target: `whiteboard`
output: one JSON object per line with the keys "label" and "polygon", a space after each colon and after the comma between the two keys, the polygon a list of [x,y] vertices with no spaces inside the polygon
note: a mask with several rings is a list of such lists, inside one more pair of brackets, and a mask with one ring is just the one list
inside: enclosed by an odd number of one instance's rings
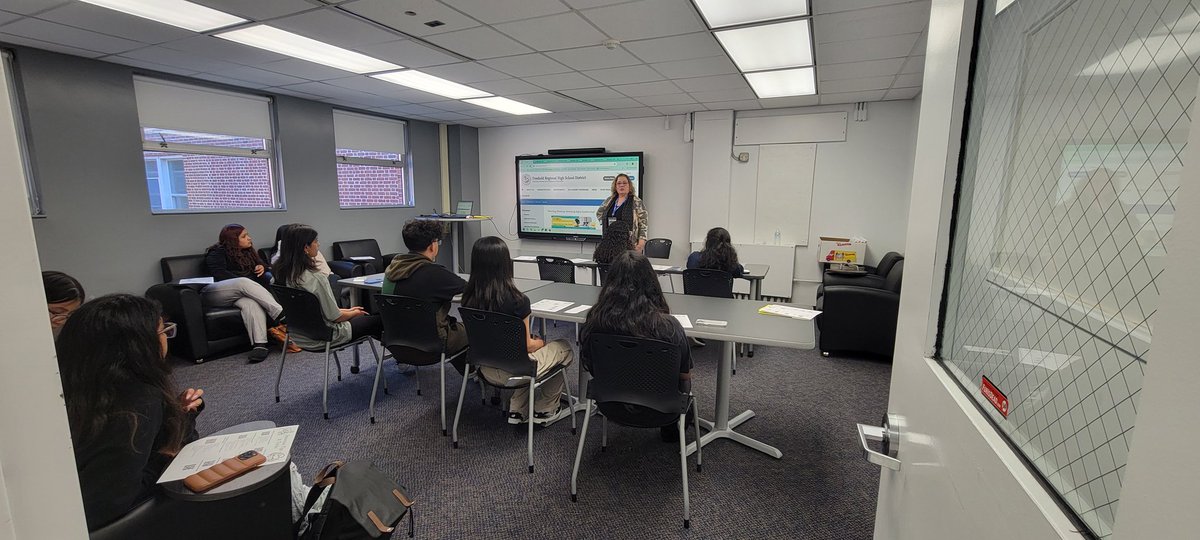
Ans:
{"label": "whiteboard", "polygon": [[[753,211],[748,214],[754,216],[753,244],[808,246],[813,183],[815,174],[816,144],[773,144],[758,146],[756,193]],[[735,215],[743,210],[738,208],[731,208],[731,214]]]}

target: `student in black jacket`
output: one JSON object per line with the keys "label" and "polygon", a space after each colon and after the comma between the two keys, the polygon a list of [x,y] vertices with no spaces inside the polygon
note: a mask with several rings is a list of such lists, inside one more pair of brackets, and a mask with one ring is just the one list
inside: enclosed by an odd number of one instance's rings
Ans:
{"label": "student in black jacket", "polygon": [[[443,266],[435,263],[445,231],[442,222],[416,219],[408,221],[403,228],[402,237],[409,252],[395,257],[387,267],[381,293],[439,302],[442,306],[437,313],[439,333],[445,341],[447,355],[456,354],[468,345],[465,327],[448,314],[452,298],[464,291],[467,282]],[[461,373],[464,369],[465,359],[461,356],[452,363]]]}
{"label": "student in black jacket", "polygon": [[191,388],[178,393],[172,380],[170,364],[166,361],[167,339],[175,334],[175,325],[162,320],[159,306],[150,299],[120,294],[105,296],[84,304],[67,320],[56,343],[61,377],[89,531],[114,521],[151,495],[158,477],[183,445],[197,438],[193,420],[203,407],[203,391]]}
{"label": "student in black jacket", "polygon": [[253,240],[243,226],[231,223],[223,228],[216,243],[208,248],[205,260],[208,271],[215,281],[202,290],[205,304],[215,306],[235,306],[239,310],[253,347],[249,357],[251,363],[262,362],[267,356],[268,333],[282,342],[287,332],[274,322],[282,313],[282,308],[267,289],[271,282],[270,265],[261,259],[253,245]]}

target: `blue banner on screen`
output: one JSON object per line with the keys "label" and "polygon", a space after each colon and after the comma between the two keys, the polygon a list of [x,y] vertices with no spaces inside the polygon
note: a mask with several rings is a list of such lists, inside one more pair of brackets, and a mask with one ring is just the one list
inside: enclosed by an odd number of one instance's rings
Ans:
{"label": "blue banner on screen", "polygon": [[613,182],[618,174],[627,174],[631,179],[633,192],[641,195],[643,167],[641,152],[601,154],[550,156],[521,156],[516,158],[519,237],[574,240],[585,239],[598,239],[602,234],[601,224],[596,220],[596,211],[612,191]]}

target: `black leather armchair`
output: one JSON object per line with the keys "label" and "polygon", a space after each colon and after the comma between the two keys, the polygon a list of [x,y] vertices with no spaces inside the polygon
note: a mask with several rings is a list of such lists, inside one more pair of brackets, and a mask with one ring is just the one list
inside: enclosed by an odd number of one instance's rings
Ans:
{"label": "black leather armchair", "polygon": [[826,357],[832,352],[848,351],[872,353],[890,357],[893,353],[896,334],[898,310],[904,261],[900,260],[890,267],[882,288],[848,285],[828,285],[824,287],[824,294],[817,300],[817,309],[822,311],[816,321],[819,332],[819,348]]}
{"label": "black leather armchair", "polygon": [[201,363],[208,359],[246,350],[251,346],[239,310],[235,307],[210,307],[203,304],[201,291],[205,285],[178,285],[179,279],[208,276],[204,254],[161,258],[160,262],[164,283],[150,287],[144,294],[160,303],[167,318],[178,325],[178,336],[170,342],[170,354]]}
{"label": "black leather armchair", "polygon": [[896,252],[887,252],[880,260],[876,267],[864,267],[867,273],[862,275],[851,275],[838,273],[830,270],[825,270],[822,277],[822,284],[818,287],[817,298],[823,295],[824,287],[832,285],[849,285],[876,288],[884,288],[886,277],[894,265],[904,259],[903,255]]}
{"label": "black leather armchair", "polygon": [[[364,274],[371,274],[384,272],[397,253],[382,255],[377,241],[373,239],[358,240],[334,242],[332,246],[333,250],[334,261],[345,261],[360,265],[371,265],[364,269]],[[361,260],[354,260],[353,257],[372,257],[371,261]]]}

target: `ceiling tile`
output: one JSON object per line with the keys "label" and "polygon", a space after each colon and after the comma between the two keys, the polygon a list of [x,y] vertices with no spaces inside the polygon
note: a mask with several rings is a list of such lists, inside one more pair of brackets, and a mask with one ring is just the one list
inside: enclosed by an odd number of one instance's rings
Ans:
{"label": "ceiling tile", "polygon": [[328,9],[303,13],[271,21],[271,25],[300,34],[304,36],[338,46],[352,48],[369,44],[389,42],[404,37],[378,27],[336,10]]}
{"label": "ceiling tile", "polygon": [[662,80],[663,78],[658,72],[645,65],[630,66],[588,71],[584,73],[594,79],[608,85],[630,84]]}
{"label": "ceiling tile", "polygon": [[6,24],[16,20],[22,18],[22,16],[18,14],[0,11],[0,25]]}
{"label": "ceiling tile", "polygon": [[425,115],[430,118],[443,121],[452,122],[474,118],[474,117],[459,113],[444,111]]}
{"label": "ceiling tile", "polygon": [[811,0],[812,12],[816,15],[820,15],[845,11],[861,10],[885,5],[905,3],[913,0]]}
{"label": "ceiling tile", "polygon": [[251,82],[209,73],[199,73],[190,76],[194,78],[236,87],[255,89],[266,87],[268,85],[260,85]]}
{"label": "ceiling tile", "polygon": [[266,90],[275,94],[290,96],[312,100],[319,100],[324,97],[298,90],[282,87],[272,87],[266,89]]}
{"label": "ceiling tile", "polygon": [[617,91],[607,87],[598,87],[594,88],[589,88],[565,90],[559,92],[573,98],[585,101],[589,101],[595,99],[613,99],[625,97]]}
{"label": "ceiling tile", "polygon": [[627,96],[635,98],[645,96],[681,93],[682,91],[678,86],[668,81],[654,82],[615,86],[612,88]]}
{"label": "ceiling tile", "polygon": [[675,80],[674,83],[682,89],[690,93],[694,92],[724,90],[749,88],[743,77],[739,74],[730,74],[705,77],[682,79]]}
{"label": "ceiling tile", "polygon": [[600,109],[626,109],[643,107],[640,103],[630,98],[613,98],[611,99],[598,99],[582,100]]}
{"label": "ceiling tile", "polygon": [[[339,7],[410,35],[422,37],[479,26],[479,22],[435,0],[405,0],[401,2],[393,0],[361,0]],[[428,26],[424,23],[434,20],[445,23],[435,27]],[[417,15],[413,16],[405,15],[405,11],[414,11]]]}
{"label": "ceiling tile", "polygon": [[510,78],[505,74],[475,62],[464,62],[427,68],[420,71],[462,84],[466,84],[481,81],[489,81]]}
{"label": "ceiling tile", "polygon": [[581,48],[556,51],[546,53],[551,57],[568,66],[578,70],[600,69],[640,64],[639,60],[624,50],[620,48],[610,50],[602,46],[594,46]]}
{"label": "ceiling tile", "polygon": [[868,102],[882,100],[886,92],[883,90],[873,90],[875,91],[841,93],[833,94],[824,94],[820,95],[820,104],[836,104],[851,103],[863,101]]}
{"label": "ceiling tile", "polygon": [[122,38],[153,44],[196,36],[191,31],[113,10],[81,2],[75,2],[70,4],[41,13],[38,18]]}
{"label": "ceiling tile", "polygon": [[191,75],[198,72],[195,70],[178,66],[169,65],[119,56],[108,56],[104,61],[131,66],[147,70],[156,71],[181,75]]}
{"label": "ceiling tile", "polygon": [[332,79],[323,81],[327,84],[361,92],[368,93],[383,97],[405,101],[409,101],[413,99],[418,99],[426,93],[403,86],[362,75],[355,75],[338,79]]}
{"label": "ceiling tile", "polygon": [[461,62],[466,59],[446,53],[412,40],[400,40],[396,41],[359,46],[356,50],[378,59],[388,61],[409,68],[417,68]]}
{"label": "ceiling tile", "polygon": [[538,51],[545,51],[601,44],[607,37],[576,13],[569,12],[550,16],[512,22],[496,25],[496,29]]}
{"label": "ceiling tile", "polygon": [[921,87],[912,87],[910,88],[893,88],[887,91],[883,99],[890,100],[911,99],[917,96],[921,91]]}
{"label": "ceiling tile", "polygon": [[836,42],[921,32],[927,27],[930,14],[930,1],[903,3],[816,16],[813,25],[814,40],[818,43]]}
{"label": "ceiling tile", "polygon": [[892,87],[918,87],[922,86],[923,78],[923,74],[919,73],[912,73],[910,74],[903,74],[896,77]]}
{"label": "ceiling tile", "polygon": [[10,12],[29,15],[66,4],[68,0],[4,0],[3,9]]}
{"label": "ceiling tile", "polygon": [[725,56],[717,56],[708,58],[675,61],[652,64],[651,67],[664,76],[671,79],[682,78],[689,78],[734,73],[738,72],[736,66]]}
{"label": "ceiling tile", "polygon": [[567,73],[555,74],[523,78],[525,81],[549,90],[564,90],[580,88],[587,88],[599,86],[599,83],[577,72],[569,72]]}
{"label": "ceiling tile", "polygon": [[651,96],[647,96],[636,98],[637,101],[647,106],[656,107],[670,105],[679,105],[696,103],[696,101],[686,94],[681,93],[675,94],[668,94]]}
{"label": "ceiling tile", "polygon": [[914,33],[901,35],[842,42],[819,44],[816,51],[816,56],[819,71],[821,64],[831,64],[903,57],[908,56],[921,34]]}
{"label": "ceiling tile", "polygon": [[159,46],[154,46],[124,53],[120,56],[178,67],[185,69],[189,69],[199,72],[219,73],[239,67],[238,65],[193,54],[186,53]]}
{"label": "ceiling tile", "polygon": [[925,61],[925,55],[909,56],[900,71],[901,74],[923,73]]}
{"label": "ceiling tile", "polygon": [[295,85],[283,87],[322,96],[332,101],[336,101],[342,104],[349,103],[359,106],[378,107],[397,105],[396,99],[383,97],[368,93],[352,90],[321,82],[311,82]]}
{"label": "ceiling tile", "polygon": [[756,98],[749,100],[725,101],[703,102],[708,110],[732,110],[736,111],[761,109],[763,107]]}
{"label": "ceiling tile", "polygon": [[480,107],[466,102],[455,100],[445,100],[443,97],[442,100],[428,103],[423,103],[425,105],[439,110],[457,112],[470,112],[479,110]]}
{"label": "ceiling tile", "polygon": [[904,58],[894,58],[890,59],[834,64],[822,64],[817,66],[817,75],[819,81],[863,78],[897,74],[904,62]]}
{"label": "ceiling tile", "polygon": [[219,74],[267,86],[281,86],[306,82],[305,80],[291,76],[277,73],[248,66],[241,66],[220,72]]}
{"label": "ceiling tile", "polygon": [[706,29],[689,0],[642,0],[640,1],[585,10],[581,13],[603,31],[614,38],[621,40],[630,40],[659,37],[701,31]]}
{"label": "ceiling tile", "polygon": [[517,101],[549,110],[553,112],[562,112],[592,110],[593,107],[579,102],[575,100],[548,92],[529,94],[518,95],[511,98]]}
{"label": "ceiling tile", "polygon": [[645,107],[634,108],[612,109],[610,112],[621,118],[633,118],[655,116],[661,116],[661,114],[653,109]]}
{"label": "ceiling tile", "polygon": [[541,92],[543,89],[520,79],[509,79],[471,83],[471,87],[498,95],[508,95]]}
{"label": "ceiling tile", "polygon": [[478,128],[495,127],[502,126],[503,124],[492,120],[477,118],[473,118],[460,122],[465,125]]}
{"label": "ceiling tile", "polygon": [[615,119],[619,117],[609,111],[599,110],[594,110],[590,111],[583,111],[563,113],[570,117],[580,121],[589,121]]}
{"label": "ceiling tile", "polygon": [[261,21],[267,19],[275,18],[315,8],[315,6],[302,0],[188,0],[190,1],[243,17]]}
{"label": "ceiling tile", "polygon": [[430,107],[426,105],[414,104],[410,104],[408,105],[384,107],[383,110],[391,113],[405,115],[425,115],[446,112],[441,110]]}
{"label": "ceiling tile", "polygon": [[521,54],[531,52],[529,48],[506,36],[488,27],[476,27],[469,29],[429,36],[427,40],[456,53],[474,59],[482,59]]}
{"label": "ceiling tile", "polygon": [[569,11],[569,7],[558,0],[441,0],[445,3],[484,23],[493,24],[545,16]]}
{"label": "ceiling tile", "polygon": [[820,93],[825,94],[866,91],[873,90],[885,90],[891,87],[895,77],[893,76],[885,76],[860,79],[845,79],[822,82],[820,86]]}
{"label": "ceiling tile", "polygon": [[191,53],[208,58],[248,65],[260,66],[267,63],[281,61],[289,58],[287,56],[219,38],[206,35],[197,35],[186,39],[170,42],[162,45],[163,47],[182,52]]}
{"label": "ceiling tile", "polygon": [[104,53],[76,48],[11,34],[6,34],[0,28],[0,43],[20,45],[71,55],[89,58],[97,58],[106,55]]}
{"label": "ceiling tile", "polygon": [[741,88],[737,89],[733,89],[709,91],[690,92],[691,96],[697,100],[702,102],[721,101],[746,100],[756,99],[757,95],[749,88]]}
{"label": "ceiling tile", "polygon": [[1,31],[5,33],[53,43],[74,48],[111,54],[131,50],[145,45],[134,41],[119,38],[60,24],[32,18],[26,18],[5,25]]}
{"label": "ceiling tile", "polygon": [[293,76],[308,80],[323,80],[347,77],[353,73],[293,58],[265,64],[257,67],[274,72]]}
{"label": "ceiling tile", "polygon": [[717,56],[726,54],[716,39],[707,31],[683,35],[661,38],[627,42],[621,45],[646,63],[664,62]]}
{"label": "ceiling tile", "polygon": [[541,54],[531,54],[490,59],[481,61],[485,65],[516,77],[523,77],[566,72],[571,71],[571,69]]}
{"label": "ceiling tile", "polygon": [[670,105],[654,107],[654,110],[664,115],[674,115],[685,114],[690,112],[707,110],[705,106],[697,103],[696,104],[674,105]]}
{"label": "ceiling tile", "polygon": [[761,99],[758,100],[763,108],[777,108],[800,107],[818,105],[820,102],[820,95],[810,95],[808,96],[796,96],[775,98]]}
{"label": "ceiling tile", "polygon": [[589,8],[610,5],[626,2],[629,0],[562,0],[573,8],[581,10]]}

